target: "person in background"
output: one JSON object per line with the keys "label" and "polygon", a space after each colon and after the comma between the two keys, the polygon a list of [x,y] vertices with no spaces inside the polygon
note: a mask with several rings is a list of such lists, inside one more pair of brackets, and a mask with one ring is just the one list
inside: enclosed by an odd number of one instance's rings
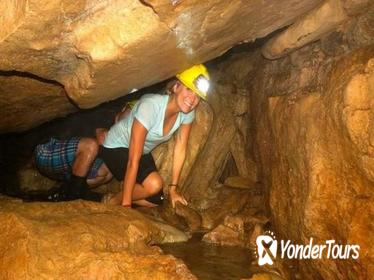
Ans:
{"label": "person in background", "polygon": [[36,147],[34,153],[34,163],[39,172],[45,176],[57,181],[62,181],[61,187],[50,190],[45,196],[45,200],[53,202],[66,201],[77,199],[82,199],[94,201],[101,201],[102,195],[91,190],[93,188],[109,182],[113,177],[109,170],[106,166],[102,159],[97,157],[99,149],[97,140],[93,138],[85,138],[73,137],[66,140],[60,140],[52,137],[47,143],[41,144]]}
{"label": "person in background", "polygon": [[[66,201],[77,199],[83,199],[95,201],[101,201],[103,195],[91,191],[91,189],[107,183],[114,177],[106,166],[102,159],[97,157],[100,145],[102,145],[108,132],[108,128],[95,128],[95,138],[89,137],[73,137],[61,140],[53,137],[46,143],[37,145],[34,151],[33,162],[38,171],[45,176],[57,181],[62,181],[61,186],[53,189],[43,196],[45,200],[53,202]],[[127,116],[129,112],[137,100],[125,103],[126,104],[119,113],[115,115],[114,122],[115,123]]]}

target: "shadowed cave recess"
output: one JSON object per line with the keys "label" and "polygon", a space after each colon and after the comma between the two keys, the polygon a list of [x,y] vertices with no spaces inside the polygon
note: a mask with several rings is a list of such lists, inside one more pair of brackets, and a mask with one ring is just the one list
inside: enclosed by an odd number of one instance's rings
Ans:
{"label": "shadowed cave recess", "polygon": [[[38,0],[0,3],[5,16],[0,19],[0,232],[0,279],[372,279],[374,272],[373,226],[374,206],[374,7],[372,1],[358,0],[298,1],[206,1],[202,3],[183,1],[101,1],[97,3],[58,1],[41,6]],[[77,136],[95,138],[95,128],[110,128],[116,115],[127,102],[138,99],[146,93],[158,93],[164,89],[175,74],[196,63],[205,63],[211,78],[211,88],[207,100],[199,103],[188,143],[187,154],[179,182],[179,191],[188,201],[187,205],[178,204],[173,209],[168,198],[175,136],[151,152],[164,183],[165,199],[161,206],[128,208],[80,199],[66,202],[40,202],[37,198],[61,184],[40,174],[33,163],[33,153],[36,145],[47,142],[51,138],[66,139]],[[103,195],[121,191],[121,182],[114,179],[92,190]]]}

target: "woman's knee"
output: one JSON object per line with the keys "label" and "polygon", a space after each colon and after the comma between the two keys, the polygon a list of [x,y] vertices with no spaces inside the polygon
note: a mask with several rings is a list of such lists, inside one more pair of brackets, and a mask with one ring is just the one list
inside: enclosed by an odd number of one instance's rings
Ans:
{"label": "woman's knee", "polygon": [[149,174],[143,182],[143,185],[150,195],[156,194],[161,191],[163,185],[163,181],[161,177],[158,172],[153,172]]}

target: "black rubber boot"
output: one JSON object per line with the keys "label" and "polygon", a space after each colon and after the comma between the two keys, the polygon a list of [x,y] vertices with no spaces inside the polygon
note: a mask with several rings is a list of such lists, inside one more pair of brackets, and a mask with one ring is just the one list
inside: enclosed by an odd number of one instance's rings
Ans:
{"label": "black rubber boot", "polygon": [[88,186],[86,182],[86,178],[72,175],[70,180],[68,182],[64,182],[59,188],[53,189],[48,192],[46,200],[51,202],[72,201],[70,200],[82,199],[91,201],[100,202],[103,196],[103,194],[91,191]]}
{"label": "black rubber boot", "polygon": [[90,190],[85,178],[72,175],[69,186],[69,190],[68,193],[69,193],[72,200],[77,199],[82,199],[91,201],[100,202],[103,196],[102,194],[95,192]]}
{"label": "black rubber boot", "polygon": [[69,181],[63,182],[59,188],[50,190],[47,195],[47,201],[55,202],[68,201],[74,200],[82,198],[86,188],[86,180],[85,178],[72,175]]}
{"label": "black rubber boot", "polygon": [[71,175],[71,177],[69,181],[68,182],[68,195],[71,201],[72,200],[73,200],[82,198],[86,188],[88,188],[85,177],[80,177],[75,175]]}
{"label": "black rubber boot", "polygon": [[69,189],[68,184],[68,182],[64,182],[60,187],[49,190],[46,195],[45,198],[46,201],[54,202],[67,201],[71,200],[68,189]]}

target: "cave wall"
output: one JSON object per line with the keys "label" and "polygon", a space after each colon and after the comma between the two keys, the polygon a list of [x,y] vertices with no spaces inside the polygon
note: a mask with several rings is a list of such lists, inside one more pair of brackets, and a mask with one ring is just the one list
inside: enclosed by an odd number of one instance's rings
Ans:
{"label": "cave wall", "polygon": [[[359,275],[366,279],[368,266],[372,261],[373,252],[370,244],[374,241],[371,233],[373,210],[374,157],[373,142],[373,73],[373,47],[352,53],[335,63],[320,91],[305,93],[305,95],[270,97],[266,106],[267,122],[258,123],[269,130],[269,142],[273,152],[270,159],[260,158],[270,164],[263,166],[264,176],[269,177],[270,204],[276,229],[282,237],[301,243],[308,243],[311,236],[318,242],[333,239],[339,244],[357,244],[361,245],[360,260],[349,264],[341,262],[323,261],[308,266],[300,261],[304,273],[313,275],[313,270],[318,271],[319,275],[327,279],[336,276],[343,278],[349,275]],[[258,147],[260,155],[267,147],[259,142]]]}
{"label": "cave wall", "polygon": [[256,76],[251,88],[253,104],[258,104],[257,100],[262,100],[261,107],[252,106],[255,122],[253,129],[256,140],[255,152],[261,164],[262,175],[267,178],[271,211],[274,225],[280,237],[299,243],[307,244],[312,236],[316,242],[334,239],[339,244],[359,244],[361,248],[359,260],[334,261],[325,259],[311,262],[299,261],[301,271],[311,279],[317,276],[325,279],[355,277],[364,279],[373,274],[373,237],[370,233],[373,227],[374,153],[373,145],[374,117],[374,49],[373,42],[366,46],[357,42],[357,36],[369,23],[373,23],[373,13],[369,13],[341,31],[337,32],[278,61],[266,62]]}
{"label": "cave wall", "polygon": [[243,92],[250,97],[250,123],[248,127],[251,141],[246,142],[253,150],[248,156],[254,156],[257,164],[259,178],[269,199],[269,207],[273,225],[279,239],[291,240],[296,244],[307,244],[312,236],[317,244],[333,239],[339,244],[360,244],[360,259],[340,260],[325,259],[313,261],[299,261],[300,270],[306,279],[366,279],[374,273],[373,262],[373,225],[374,203],[373,199],[374,187],[374,38],[372,28],[374,20],[374,15],[372,7],[363,15],[347,23],[338,30],[323,37],[319,41],[301,48],[282,58],[272,61],[264,58],[259,50],[235,54],[219,65],[218,83],[229,84],[238,92]]}
{"label": "cave wall", "polygon": [[[238,48],[216,61],[216,66],[212,71],[214,89],[208,101],[212,108],[214,120],[203,150],[198,155],[184,186],[184,191],[194,208],[202,212],[203,224],[209,228],[211,218],[204,213],[204,209],[215,209],[214,201],[221,190],[219,180],[229,156],[233,157],[241,176],[259,181],[268,199],[267,213],[271,215],[271,221],[278,238],[291,241],[295,244],[308,244],[311,236],[317,244],[333,239],[339,244],[360,244],[360,257],[356,260],[351,259],[336,261],[329,259],[310,261],[299,261],[300,272],[307,279],[366,279],[373,274],[373,224],[374,204],[373,199],[374,173],[374,36],[372,27],[374,22],[374,10],[372,5],[366,13],[346,23],[333,32],[326,34],[319,40],[275,60],[266,59],[263,55],[264,48],[246,47]],[[225,208],[226,200],[219,200],[220,208]],[[231,204],[233,213],[238,210]],[[245,155],[244,161],[237,154]],[[222,211],[217,208],[214,215]]]}

